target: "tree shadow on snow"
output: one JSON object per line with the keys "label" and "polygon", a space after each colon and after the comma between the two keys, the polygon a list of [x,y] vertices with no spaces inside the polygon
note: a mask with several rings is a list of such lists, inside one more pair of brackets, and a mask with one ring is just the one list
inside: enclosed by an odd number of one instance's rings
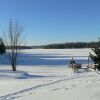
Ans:
{"label": "tree shadow on snow", "polygon": [[52,76],[42,75],[38,75],[30,74],[24,71],[16,70],[18,71],[6,70],[0,70],[0,78],[13,79],[11,78],[16,79],[25,79],[36,78],[40,78],[51,77],[55,77],[57,76]]}

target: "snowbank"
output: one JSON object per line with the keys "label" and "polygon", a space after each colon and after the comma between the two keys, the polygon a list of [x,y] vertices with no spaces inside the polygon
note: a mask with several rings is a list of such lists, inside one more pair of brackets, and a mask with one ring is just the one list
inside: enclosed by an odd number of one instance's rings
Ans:
{"label": "snowbank", "polygon": [[[73,56],[74,56],[77,61],[78,59],[82,61],[86,60],[91,50],[89,49],[58,49],[60,50],[54,49],[34,49],[32,50],[25,50],[24,53],[19,56],[19,65],[17,66],[17,70],[19,70],[15,72],[11,71],[9,64],[5,63],[7,61],[2,62],[0,69],[0,100],[99,100],[100,98],[100,73],[94,72],[93,70],[87,71],[86,71],[83,69],[82,68],[79,72],[81,73],[73,73],[73,71],[70,67],[69,69],[67,63],[63,63],[65,62]],[[85,63],[84,65],[84,69],[86,67]],[[3,57],[0,58],[3,59]]]}

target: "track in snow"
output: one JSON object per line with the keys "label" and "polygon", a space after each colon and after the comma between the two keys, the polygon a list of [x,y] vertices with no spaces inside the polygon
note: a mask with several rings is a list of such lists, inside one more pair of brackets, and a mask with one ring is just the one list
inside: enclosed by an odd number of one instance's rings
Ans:
{"label": "track in snow", "polygon": [[[47,83],[47,84],[36,85],[39,85],[25,89],[10,94],[12,94],[4,95],[4,96],[0,96],[0,100],[12,100],[17,98],[19,98],[23,96],[23,94],[24,94],[33,90],[38,89],[38,88],[44,87],[44,86],[49,86],[49,85],[52,85],[60,82],[65,81],[70,79],[80,78],[80,77],[87,77],[87,76],[91,76],[91,75],[88,75],[88,74],[87,75],[76,75],[76,76],[75,75],[72,75],[71,77],[68,77],[63,79],[60,79],[60,80],[54,81],[55,82]],[[93,76],[93,75],[92,76]]]}

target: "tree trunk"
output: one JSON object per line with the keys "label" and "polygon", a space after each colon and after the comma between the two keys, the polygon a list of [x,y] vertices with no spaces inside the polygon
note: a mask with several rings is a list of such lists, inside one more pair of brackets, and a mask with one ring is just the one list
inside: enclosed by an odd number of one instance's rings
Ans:
{"label": "tree trunk", "polygon": [[13,71],[16,71],[16,66],[13,62],[12,67]]}

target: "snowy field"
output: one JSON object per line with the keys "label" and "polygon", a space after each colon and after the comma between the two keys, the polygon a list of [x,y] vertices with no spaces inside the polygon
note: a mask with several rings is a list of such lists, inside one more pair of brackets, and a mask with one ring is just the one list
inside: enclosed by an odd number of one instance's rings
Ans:
{"label": "snowy field", "polygon": [[93,70],[87,71],[80,71],[80,73],[73,73],[72,69],[68,67],[69,63],[69,62],[72,58],[73,57],[77,63],[82,63],[84,68],[85,66],[86,68],[88,56],[91,51],[90,49],[34,49],[32,50],[24,50],[24,52],[23,53],[19,55],[18,62],[17,70],[16,72],[12,72],[9,62],[4,56],[0,56],[0,100],[100,100],[100,77],[99,72],[94,72]]}

